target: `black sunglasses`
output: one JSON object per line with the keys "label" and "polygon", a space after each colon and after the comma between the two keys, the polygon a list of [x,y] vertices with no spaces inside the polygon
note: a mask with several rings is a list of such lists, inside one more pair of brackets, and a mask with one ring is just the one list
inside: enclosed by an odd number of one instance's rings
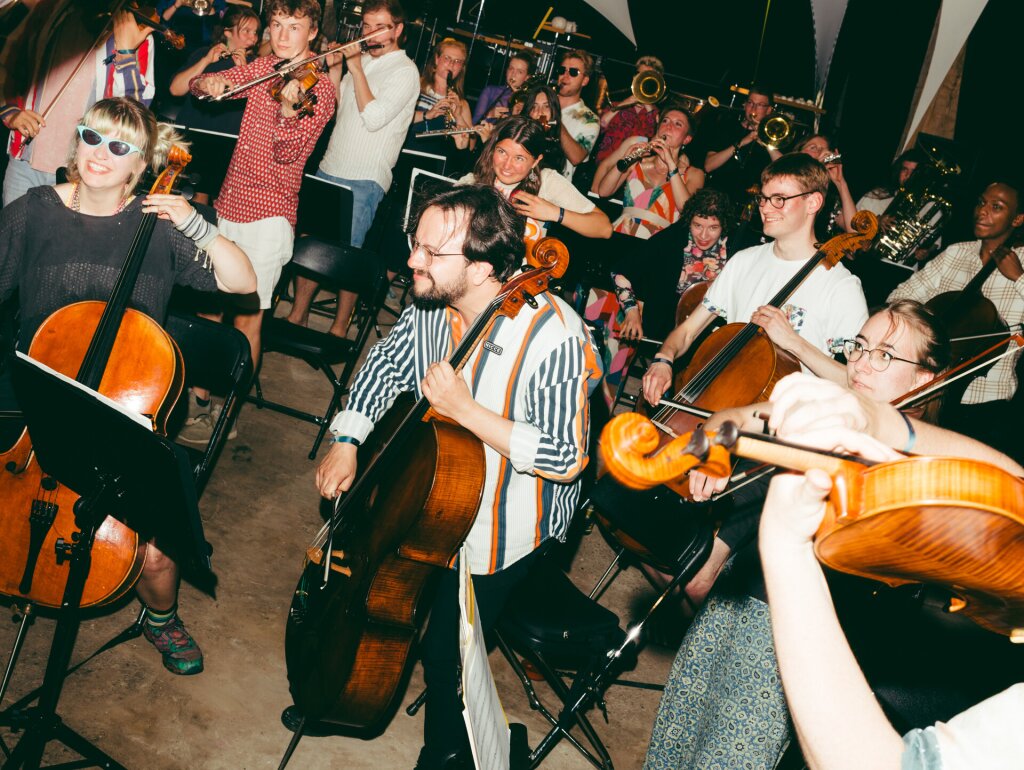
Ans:
{"label": "black sunglasses", "polygon": [[558,69],[558,74],[564,74],[568,73],[572,77],[578,77],[582,71],[577,67],[570,67],[560,66]]}

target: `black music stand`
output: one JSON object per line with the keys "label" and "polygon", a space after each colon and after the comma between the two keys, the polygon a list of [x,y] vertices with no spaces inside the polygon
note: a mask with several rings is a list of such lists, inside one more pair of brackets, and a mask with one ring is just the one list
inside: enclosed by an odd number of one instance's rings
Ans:
{"label": "black music stand", "polygon": [[[78,753],[93,765],[72,764],[76,767],[94,766],[122,770],[123,766],[64,724],[56,711],[80,623],[80,602],[89,569],[95,531],[109,514],[139,533],[143,541],[153,539],[182,565],[211,574],[208,545],[204,539],[194,483],[187,456],[181,448],[142,425],[73,381],[62,377],[22,355],[11,361],[11,378],[41,466],[51,476],[81,496],[75,505],[76,524],[81,532],[68,543],[61,544],[57,558],[70,560],[69,574],[41,689],[39,705],[22,713],[15,722],[27,729],[2,769],[39,768],[47,743],[56,740]],[[73,415],[75,441],[68,441],[67,415]]]}

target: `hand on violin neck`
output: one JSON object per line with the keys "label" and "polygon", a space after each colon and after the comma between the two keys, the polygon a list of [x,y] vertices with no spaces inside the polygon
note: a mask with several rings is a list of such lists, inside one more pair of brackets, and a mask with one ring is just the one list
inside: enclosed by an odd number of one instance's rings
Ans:
{"label": "hand on violin neck", "polygon": [[117,11],[113,18],[113,26],[114,46],[115,50],[136,50],[146,39],[150,33],[149,28],[139,24],[136,18],[128,10]]}
{"label": "hand on violin neck", "polygon": [[429,368],[421,384],[421,390],[436,413],[463,425],[469,410],[478,406],[473,398],[465,381],[446,360],[432,364]]}

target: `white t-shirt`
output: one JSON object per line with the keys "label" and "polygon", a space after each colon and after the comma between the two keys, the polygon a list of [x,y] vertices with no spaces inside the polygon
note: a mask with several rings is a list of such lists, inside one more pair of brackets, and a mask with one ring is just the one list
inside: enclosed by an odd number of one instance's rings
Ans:
{"label": "white t-shirt", "polygon": [[889,195],[886,197],[876,197],[870,192],[860,198],[856,205],[857,211],[866,210],[870,211],[880,217],[893,201],[893,196]]}
{"label": "white t-shirt", "polygon": [[933,727],[912,731],[904,737],[906,748],[902,763],[904,770],[974,770],[981,767],[987,770],[1018,770],[1024,763],[1024,732],[1019,727],[1020,717],[1024,709],[1024,684],[1017,684],[959,714],[946,723],[939,722]]}
{"label": "white t-shirt", "polygon": [[[793,327],[801,337],[830,356],[844,341],[855,337],[869,316],[860,280],[840,264],[828,270],[822,265],[817,266],[781,307]],[[703,302],[704,306],[730,323],[737,322],[747,323],[757,308],[768,303],[803,266],[805,261],[784,261],[774,254],[774,241],[740,251],[727,261],[720,274],[711,285]]]}

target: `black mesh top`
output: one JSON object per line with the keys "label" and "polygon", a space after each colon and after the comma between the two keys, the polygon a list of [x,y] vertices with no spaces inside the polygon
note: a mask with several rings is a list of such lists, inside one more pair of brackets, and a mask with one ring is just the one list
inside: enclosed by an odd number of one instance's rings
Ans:
{"label": "black mesh top", "polygon": [[[18,348],[26,352],[37,329],[48,316],[65,305],[84,300],[107,300],[142,219],[141,196],[137,196],[121,213],[111,216],[93,216],[75,212],[66,206],[52,187],[36,187],[0,211],[0,301],[6,300],[18,289],[21,319]],[[206,291],[216,291],[216,283],[207,255],[199,251],[193,241],[183,236],[167,220],[158,220],[129,305],[163,323],[174,283]]]}

